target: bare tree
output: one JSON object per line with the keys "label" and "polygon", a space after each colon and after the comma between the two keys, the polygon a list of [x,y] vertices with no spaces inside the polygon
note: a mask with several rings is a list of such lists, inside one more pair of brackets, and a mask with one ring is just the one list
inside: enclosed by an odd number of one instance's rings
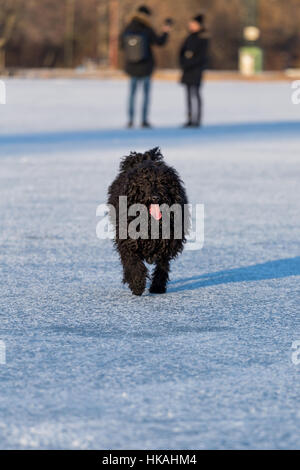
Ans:
{"label": "bare tree", "polygon": [[75,12],[75,0],[66,0],[66,28],[64,46],[64,58],[66,67],[72,67],[73,63],[74,47],[74,34]]}
{"label": "bare tree", "polygon": [[97,6],[96,4],[97,12],[97,60],[99,64],[107,65],[109,57],[109,23],[108,25],[109,13],[108,0],[97,0]]}
{"label": "bare tree", "polygon": [[111,68],[117,68],[118,64],[118,55],[119,33],[119,9],[120,7],[119,0],[109,0],[109,63]]}
{"label": "bare tree", "polygon": [[21,16],[21,12],[23,5],[22,0],[1,0],[0,3],[0,70],[5,68],[5,60],[6,46],[12,35],[15,27],[18,21]]}

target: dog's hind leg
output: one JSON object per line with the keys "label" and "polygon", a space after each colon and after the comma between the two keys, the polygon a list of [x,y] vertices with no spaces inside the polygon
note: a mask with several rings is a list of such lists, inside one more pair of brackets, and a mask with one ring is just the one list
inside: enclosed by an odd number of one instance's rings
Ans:
{"label": "dog's hind leg", "polygon": [[167,258],[167,260],[161,260],[157,261],[152,277],[152,282],[150,288],[150,292],[153,293],[161,294],[166,292],[166,288],[169,277],[170,262]]}
{"label": "dog's hind leg", "polygon": [[123,274],[124,272],[123,281],[125,283],[127,283],[133,294],[138,296],[142,295],[145,289],[146,285],[147,273],[147,269],[141,259],[136,255],[130,254],[130,256],[121,254],[121,258],[123,266]]}

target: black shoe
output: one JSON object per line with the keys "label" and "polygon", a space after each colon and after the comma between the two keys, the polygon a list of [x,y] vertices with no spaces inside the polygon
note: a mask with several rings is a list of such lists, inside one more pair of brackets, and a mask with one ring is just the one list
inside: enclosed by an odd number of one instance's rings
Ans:
{"label": "black shoe", "polygon": [[153,127],[148,123],[150,122],[145,121],[143,122],[141,127],[144,128],[149,128],[149,129]]}
{"label": "black shoe", "polygon": [[128,129],[133,128],[133,121],[129,121],[127,125],[127,127]]}
{"label": "black shoe", "polygon": [[192,122],[189,121],[182,126],[184,128],[188,128],[193,127],[193,126]]}

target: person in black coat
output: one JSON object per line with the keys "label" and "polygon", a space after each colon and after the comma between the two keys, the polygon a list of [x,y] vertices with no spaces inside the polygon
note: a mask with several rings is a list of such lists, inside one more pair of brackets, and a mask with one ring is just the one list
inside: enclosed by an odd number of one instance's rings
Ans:
{"label": "person in black coat", "polygon": [[121,35],[121,47],[124,51],[125,69],[126,73],[131,77],[130,84],[129,107],[128,111],[129,115],[128,127],[132,127],[134,122],[135,98],[138,84],[143,85],[144,95],[142,123],[142,127],[150,127],[148,120],[149,101],[151,78],[155,65],[152,48],[154,45],[163,46],[167,41],[170,28],[170,24],[166,21],[161,35],[157,34],[152,27],[150,19],[152,12],[147,6],[140,6],[130,22]]}
{"label": "person in black coat", "polygon": [[204,15],[200,14],[193,18],[189,23],[190,34],[185,40],[180,50],[180,65],[183,71],[181,82],[186,85],[187,97],[188,120],[184,127],[198,127],[201,125],[202,115],[202,103],[200,89],[202,82],[203,72],[207,65],[209,40],[204,24]]}

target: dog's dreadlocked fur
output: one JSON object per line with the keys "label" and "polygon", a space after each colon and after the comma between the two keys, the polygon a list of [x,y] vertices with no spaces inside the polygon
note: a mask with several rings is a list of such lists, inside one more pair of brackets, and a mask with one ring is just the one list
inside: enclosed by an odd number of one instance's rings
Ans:
{"label": "dog's dreadlocked fur", "polygon": [[[115,208],[116,214],[115,226],[116,230],[115,244],[120,256],[123,267],[123,282],[128,284],[133,294],[140,295],[144,292],[148,275],[144,261],[156,265],[152,275],[150,293],[165,293],[169,277],[170,261],[183,251],[185,240],[185,231],[188,226],[184,205],[188,202],[183,184],[175,169],[165,164],[159,148],[155,148],[144,153],[132,153],[121,161],[119,174],[109,188],[108,193],[108,203]],[[170,214],[170,239],[161,238],[161,220],[160,223],[159,239],[133,239],[119,239],[119,196],[127,196],[127,203],[129,208],[132,204],[143,204],[149,209],[153,203],[166,204],[170,207],[174,204],[180,204],[182,211],[182,236],[179,240],[174,238],[174,220],[173,213]],[[135,217],[127,217],[127,228],[130,223]],[[151,216],[148,211],[149,221]]]}

